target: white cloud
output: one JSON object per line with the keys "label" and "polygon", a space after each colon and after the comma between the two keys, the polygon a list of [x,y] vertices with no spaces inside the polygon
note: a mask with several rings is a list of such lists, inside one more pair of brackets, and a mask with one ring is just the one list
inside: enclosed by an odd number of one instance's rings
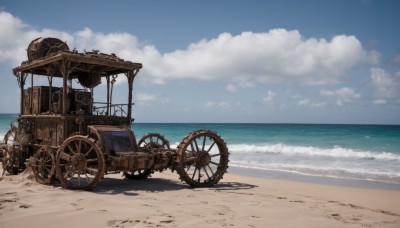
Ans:
{"label": "white cloud", "polygon": [[196,43],[192,43],[187,49],[159,55],[160,64],[149,69],[150,75],[163,79],[172,78],[194,78],[200,80],[225,80],[240,87],[250,87],[258,83],[273,83],[291,81],[308,85],[325,85],[339,82],[349,69],[360,63],[375,63],[378,56],[376,52],[368,52],[363,49],[361,44],[356,37],[342,35],[333,37],[330,41],[312,38],[305,40],[297,30],[290,31],[283,29],[273,29],[264,33],[243,32],[242,34],[234,36],[228,33],[221,34],[216,38],[209,40],[202,40]]}
{"label": "white cloud", "polygon": [[64,41],[73,41],[73,36],[65,32],[49,29],[45,29],[38,31],[28,25],[24,23],[18,18],[9,13],[4,11],[0,11],[0,62],[9,62],[13,66],[17,66],[23,61],[27,59],[27,55],[26,50],[30,42],[35,39],[39,37],[56,37]]}
{"label": "white cloud", "polygon": [[236,92],[237,91],[237,87],[236,86],[232,84],[228,84],[226,88],[228,90],[226,91],[232,92]]}
{"label": "white cloud", "polygon": [[371,80],[374,91],[375,98],[377,98],[372,102],[375,104],[385,104],[391,102],[400,102],[400,72],[395,73],[397,74],[392,75],[384,70],[379,68],[371,68]]}
{"label": "white cloud", "polygon": [[166,104],[170,102],[169,98],[168,97],[154,94],[140,93],[138,94],[137,94],[136,98],[139,104],[144,105],[148,105],[152,103],[157,103]]}
{"label": "white cloud", "polygon": [[191,44],[185,49],[162,54],[151,44],[141,44],[134,35],[127,33],[105,33],[95,32],[88,28],[72,33],[48,29],[39,31],[23,22],[9,13],[0,11],[0,62],[7,61],[17,64],[26,59],[26,49],[30,41],[38,37],[58,37],[69,45],[70,49],[76,48],[80,51],[95,49],[105,53],[115,53],[124,59],[143,63],[144,67],[141,74],[145,83],[163,84],[166,80],[175,79],[217,80],[225,81],[228,85],[226,90],[233,92],[240,88],[249,88],[261,83],[297,83],[305,85],[324,85],[338,83],[356,65],[366,63],[375,64],[379,58],[379,53],[366,51],[356,37],[344,35],[334,36],[331,40],[312,38],[305,39],[298,30],[274,29],[262,33],[244,32],[238,35],[223,33],[213,39],[204,39]]}
{"label": "white cloud", "polygon": [[263,102],[267,105],[273,105],[274,103],[274,98],[276,97],[276,93],[271,91],[268,91],[267,95],[264,97],[263,98]]}
{"label": "white cloud", "polygon": [[373,104],[382,105],[382,104],[386,104],[387,102],[387,100],[383,99],[375,99],[374,101],[373,99]]}
{"label": "white cloud", "polygon": [[324,102],[314,102],[309,99],[302,99],[297,102],[297,106],[308,107],[316,108],[320,108],[326,106],[326,103]]}
{"label": "white cloud", "polygon": [[205,105],[206,108],[209,109],[216,109],[214,108],[221,109],[229,109],[231,106],[232,105],[228,102],[219,102],[207,101]]}
{"label": "white cloud", "polygon": [[321,90],[320,94],[323,96],[335,97],[336,99],[336,105],[341,106],[345,105],[345,104],[353,102],[355,100],[360,98],[362,96],[361,95],[355,92],[352,88],[344,87],[339,89],[331,91],[327,90]]}

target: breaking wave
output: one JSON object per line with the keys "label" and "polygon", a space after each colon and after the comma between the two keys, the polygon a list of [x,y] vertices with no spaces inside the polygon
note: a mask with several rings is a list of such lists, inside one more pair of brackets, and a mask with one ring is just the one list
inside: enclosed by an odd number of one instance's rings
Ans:
{"label": "breaking wave", "polygon": [[336,146],[332,148],[323,148],[308,146],[293,146],[280,143],[268,145],[258,145],[236,144],[229,145],[230,157],[232,166],[270,170],[275,170],[299,173],[307,175],[369,180],[400,184],[400,153],[367,151],[363,151]]}
{"label": "breaking wave", "polygon": [[337,158],[354,158],[365,159],[388,160],[396,160],[400,161],[400,155],[395,153],[387,152],[364,151],[360,151],[352,149],[344,148],[337,146],[330,148],[323,148],[308,146],[294,146],[277,143],[279,144],[265,145],[259,145],[237,144],[229,145],[229,151],[235,153],[256,153],[275,154],[279,154],[301,156],[321,156]]}

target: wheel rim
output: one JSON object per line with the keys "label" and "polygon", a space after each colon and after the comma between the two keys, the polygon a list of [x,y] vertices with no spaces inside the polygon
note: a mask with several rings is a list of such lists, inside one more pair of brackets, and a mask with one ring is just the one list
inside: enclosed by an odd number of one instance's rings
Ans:
{"label": "wheel rim", "polygon": [[179,153],[177,170],[182,180],[194,187],[207,187],[216,184],[222,177],[226,171],[228,162],[228,150],[224,141],[216,133],[209,131],[198,131],[191,134],[183,140],[183,141],[178,147],[178,155]]}
{"label": "wheel rim", "polygon": [[57,153],[56,162],[56,169],[58,178],[65,188],[87,190],[93,189],[97,183],[101,180],[104,172],[104,159],[98,146],[89,138],[82,136],[73,136],[68,139],[62,144]]}
{"label": "wheel rim", "polygon": [[42,184],[50,184],[54,181],[55,169],[55,161],[53,153],[50,149],[46,148],[41,148],[34,156],[37,162],[35,166],[32,167],[32,168],[36,181]]}

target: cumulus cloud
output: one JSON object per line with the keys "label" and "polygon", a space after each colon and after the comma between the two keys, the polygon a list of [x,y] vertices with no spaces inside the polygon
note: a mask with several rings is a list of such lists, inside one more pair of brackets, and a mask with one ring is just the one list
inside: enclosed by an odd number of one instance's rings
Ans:
{"label": "cumulus cloud", "polygon": [[210,80],[221,79],[231,82],[230,89],[241,87],[250,87],[258,83],[272,83],[288,81],[293,81],[308,85],[325,85],[339,82],[350,68],[361,63],[377,63],[378,54],[374,52],[367,52],[356,37],[341,35],[333,37],[330,41],[312,38],[305,40],[297,30],[273,29],[267,32],[261,33],[244,32],[239,35],[234,36],[228,33],[221,34],[216,38],[209,40],[202,40],[196,43],[192,43],[186,50],[179,50],[158,56],[160,61],[158,67],[150,67],[151,76],[161,79],[174,78],[193,78],[201,80]]}
{"label": "cumulus cloud", "polygon": [[211,111],[209,110],[218,111],[231,111],[236,110],[243,105],[239,102],[235,102],[219,101],[221,102],[215,101],[207,101],[206,103],[201,106],[202,107],[202,111]]}
{"label": "cumulus cloud", "polygon": [[267,95],[264,98],[263,96],[263,100],[264,104],[269,105],[273,105],[274,103],[274,98],[276,97],[276,93],[271,91],[268,91]]}
{"label": "cumulus cloud", "polygon": [[216,102],[208,101],[207,103],[206,101],[205,107],[208,108],[213,108],[228,109],[232,106],[231,105],[229,102]]}
{"label": "cumulus cloud", "polygon": [[393,75],[380,68],[373,68],[370,70],[371,74],[371,78],[372,86],[374,90],[375,100],[372,102],[375,104],[384,104],[394,102],[400,102],[400,71]]}
{"label": "cumulus cloud", "polygon": [[352,102],[355,100],[360,98],[362,96],[361,95],[355,92],[352,88],[345,87],[335,90],[321,90],[320,94],[323,96],[334,97],[336,98],[336,105],[341,106]]}
{"label": "cumulus cloud", "polygon": [[0,62],[7,62],[15,66],[19,65],[22,61],[27,59],[27,55],[26,50],[30,42],[34,39],[41,37],[57,37],[64,41],[73,41],[73,36],[65,32],[49,29],[45,29],[38,31],[23,22],[23,21],[9,13],[4,11],[0,11]]}
{"label": "cumulus cloud", "polygon": [[226,91],[232,92],[236,92],[237,91],[237,87],[236,86],[232,84],[228,84],[226,88],[228,90]]}
{"label": "cumulus cloud", "polygon": [[315,102],[309,99],[302,99],[297,102],[297,106],[305,107],[320,108],[326,106],[326,103],[324,102]]}
{"label": "cumulus cloud", "polygon": [[379,58],[378,53],[366,51],[356,37],[345,35],[338,35],[329,40],[322,38],[304,38],[298,30],[275,29],[260,33],[246,32],[236,35],[228,33],[223,33],[212,39],[204,39],[189,45],[186,49],[161,54],[154,45],[141,43],[134,35],[127,33],[110,33],[106,34],[93,31],[88,27],[74,33],[70,33],[49,29],[37,30],[5,11],[0,11],[0,61],[10,61],[15,65],[26,59],[26,49],[30,41],[38,37],[57,37],[67,42],[71,49],[75,48],[79,51],[96,49],[106,53],[114,53],[125,59],[143,63],[142,73],[144,82],[156,84],[162,84],[172,79],[218,80],[226,82],[228,91],[234,92],[241,88],[250,88],[258,84],[279,83],[297,83],[305,85],[326,85],[340,82],[352,67],[363,63],[374,64]]}
{"label": "cumulus cloud", "polygon": [[168,97],[154,94],[140,93],[136,96],[138,103],[139,104],[144,105],[148,105],[152,103],[157,103],[166,104],[170,102],[170,100]]}

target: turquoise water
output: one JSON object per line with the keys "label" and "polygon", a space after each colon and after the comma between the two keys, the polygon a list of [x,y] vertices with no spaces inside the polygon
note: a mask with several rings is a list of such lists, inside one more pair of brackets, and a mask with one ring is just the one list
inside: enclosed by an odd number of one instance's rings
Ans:
{"label": "turquoise water", "polygon": [[[162,134],[170,141],[171,147],[176,147],[189,132],[199,129],[207,129],[215,131],[222,136],[226,142],[230,152],[230,166],[242,167],[267,170],[275,170],[299,173],[306,175],[331,177],[349,179],[368,180],[400,184],[400,126],[378,125],[339,125],[307,124],[184,124],[133,123],[132,127],[138,139],[149,132],[158,132]],[[9,124],[17,115],[0,114],[0,140],[9,128]]]}

